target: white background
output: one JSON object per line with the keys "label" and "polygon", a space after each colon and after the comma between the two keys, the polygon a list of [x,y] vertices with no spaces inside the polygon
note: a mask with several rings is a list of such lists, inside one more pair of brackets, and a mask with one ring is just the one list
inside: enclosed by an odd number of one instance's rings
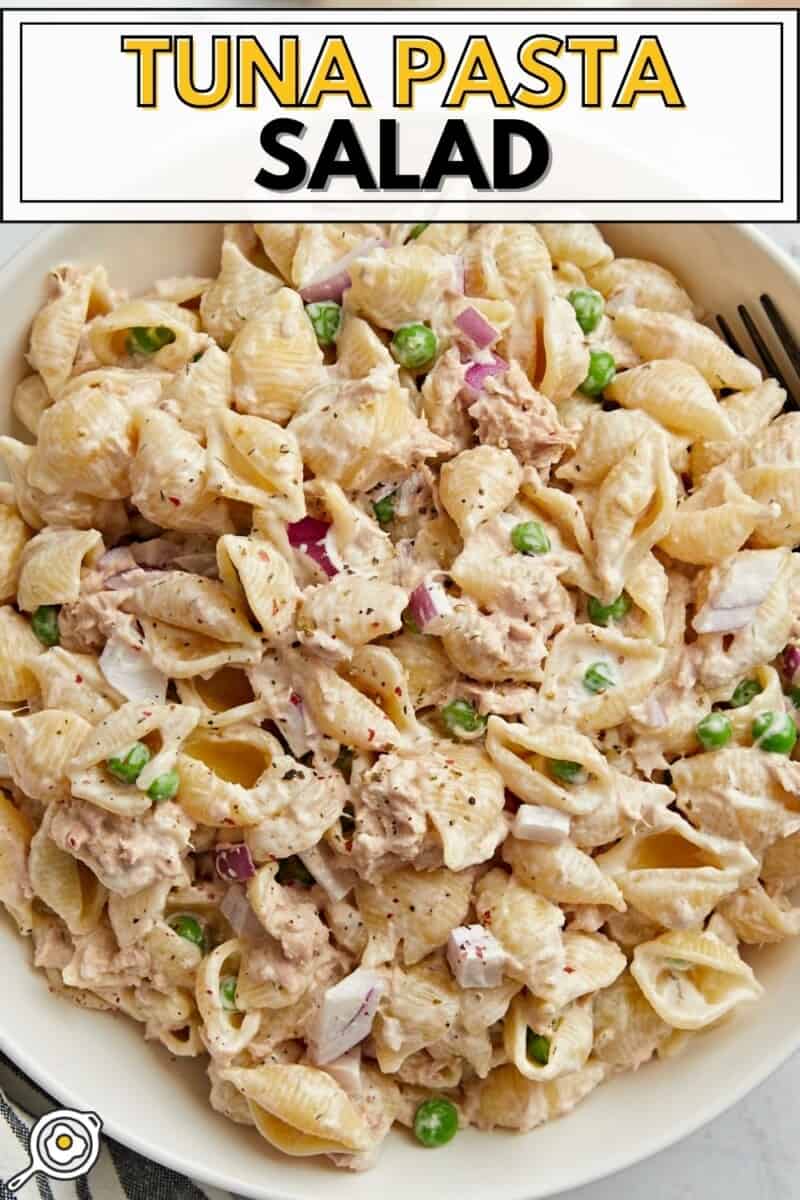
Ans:
{"label": "white background", "polygon": [[[599,12],[568,14],[543,10],[534,15],[469,12],[462,27],[448,26],[459,14],[369,13],[370,25],[357,26],[359,14],[341,14],[334,29],[345,33],[375,110],[353,110],[340,98],[327,99],[321,110],[292,112],[310,126],[301,147],[311,163],[333,116],[352,117],[369,153],[376,142],[377,117],[391,115],[391,33],[431,32],[446,44],[451,68],[469,32],[488,32],[511,89],[524,78],[515,64],[517,45],[528,34],[617,33],[621,54],[607,60],[606,107],[596,110],[580,109],[578,56],[562,54],[557,63],[570,84],[567,102],[553,110],[493,110],[487,99],[472,100],[463,112],[439,109],[446,81],[419,87],[417,113],[405,113],[404,168],[422,170],[446,116],[465,116],[486,161],[492,117],[521,116],[539,125],[553,146],[553,169],[538,188],[523,195],[524,205],[447,211],[412,196],[413,217],[571,217],[796,218],[797,113],[788,112],[785,129],[787,191],[784,206],[733,202],[774,199],[779,193],[779,84],[777,31],[756,22],[798,19],[784,12]],[[262,124],[280,111],[265,103],[256,111],[237,110],[233,103],[212,111],[189,109],[171,93],[169,61],[161,62],[161,103],[158,111],[135,108],[135,60],[119,51],[121,33],[195,33],[198,39],[198,85],[208,83],[210,30],[171,22],[143,27],[135,14],[103,13],[110,26],[27,26],[23,96],[24,196],[55,204],[19,204],[15,14],[8,14],[5,33],[6,215],[11,218],[207,218],[222,215],[213,201],[227,201],[226,218],[296,219],[301,191],[277,203],[253,181],[265,159],[257,141]],[[643,97],[633,111],[609,107],[624,66],[641,31],[659,33],[688,108],[669,110],[653,97]],[[336,218],[335,200],[347,198],[347,216],[408,218],[410,210],[353,208],[351,181],[334,181],[327,195],[302,211],[306,219]],[[296,33],[299,23],[322,18],[312,11],[293,12],[283,29],[267,27],[262,11],[236,14],[245,23],[236,28],[226,12],[215,32],[253,32],[268,46],[279,32]],[[787,29],[786,95],[796,97],[796,35]],[[303,60],[307,68],[330,21],[303,31]],[[621,200],[670,199],[683,202],[681,209],[625,208]],[[124,199],[165,201],[161,206],[91,204]],[[450,182],[444,194],[463,197],[458,180]],[[71,14],[39,14],[40,21],[69,19]],[[685,202],[714,200],[721,204],[691,207]],[[568,211],[563,201],[575,199],[580,211]]]}

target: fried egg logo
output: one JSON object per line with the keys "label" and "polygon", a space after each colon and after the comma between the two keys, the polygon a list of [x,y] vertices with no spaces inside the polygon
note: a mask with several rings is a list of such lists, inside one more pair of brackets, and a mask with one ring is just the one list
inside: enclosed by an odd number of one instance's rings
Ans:
{"label": "fried egg logo", "polygon": [[46,1114],[40,1118],[32,1129],[29,1148],[30,1160],[28,1166],[7,1182],[8,1189],[14,1194],[38,1171],[53,1179],[72,1180],[89,1172],[99,1156],[102,1121],[96,1113],[67,1109],[61,1109]]}

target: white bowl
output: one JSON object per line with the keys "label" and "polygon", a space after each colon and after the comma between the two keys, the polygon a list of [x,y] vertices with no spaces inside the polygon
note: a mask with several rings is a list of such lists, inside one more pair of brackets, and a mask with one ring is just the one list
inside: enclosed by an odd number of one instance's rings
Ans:
{"label": "white bowl", "polygon": [[[31,968],[29,947],[0,918],[0,944],[5,977],[0,993],[0,1044],[7,1054],[63,1104],[99,1112],[110,1135],[147,1156],[202,1181],[260,1200],[405,1200],[409,1196],[436,1196],[437,1200],[535,1200],[597,1179],[663,1149],[735,1103],[780,1065],[800,1044],[796,997],[800,988],[800,941],[788,942],[752,956],[766,993],[759,1003],[712,1032],[699,1036],[682,1058],[651,1064],[602,1086],[570,1116],[525,1136],[462,1132],[453,1143],[433,1154],[420,1149],[403,1131],[390,1135],[376,1170],[356,1177],[310,1160],[284,1158],[272,1152],[254,1131],[237,1126],[210,1110],[202,1063],[171,1059],[161,1047],[144,1041],[137,1026],[126,1017],[82,1011],[49,993],[43,975]],[[44,297],[46,271],[63,260],[105,262],[114,280],[136,290],[162,275],[214,272],[220,233],[209,225],[111,225],[57,226],[38,238],[0,271],[0,363],[7,404],[20,374],[29,321]],[[766,290],[789,315],[798,312],[800,273],[791,261],[754,230],[736,225],[642,225],[604,228],[618,252],[654,259],[673,269],[706,311],[734,314],[737,301],[753,302]]]}

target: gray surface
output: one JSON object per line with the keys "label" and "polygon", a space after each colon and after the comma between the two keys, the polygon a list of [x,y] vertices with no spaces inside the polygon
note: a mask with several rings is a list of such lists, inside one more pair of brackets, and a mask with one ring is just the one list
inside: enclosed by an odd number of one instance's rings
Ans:
{"label": "gray surface", "polygon": [[[699,1132],[656,1157],[600,1183],[562,1194],[562,1200],[779,1200],[796,1200],[800,1195],[800,1134],[798,1130],[797,1099],[800,1094],[800,1054],[791,1060],[745,1100]],[[0,262],[5,262],[16,250],[46,225],[0,225]],[[800,225],[764,225],[764,230],[800,258]],[[570,1147],[567,1129],[565,1125],[565,1147],[578,1152],[578,1148]],[[499,1182],[498,1197],[503,1193]]]}

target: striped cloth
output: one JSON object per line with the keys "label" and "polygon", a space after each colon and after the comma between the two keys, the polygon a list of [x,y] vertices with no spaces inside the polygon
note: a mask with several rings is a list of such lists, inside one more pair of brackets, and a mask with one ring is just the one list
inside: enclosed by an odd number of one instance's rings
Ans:
{"label": "striped cloth", "polygon": [[[20,1200],[84,1200],[235,1200],[228,1193],[202,1186],[144,1158],[109,1137],[104,1137],[100,1157],[88,1175],[73,1181],[55,1181],[38,1173],[16,1193]],[[35,1120],[59,1104],[33,1084],[4,1056],[0,1055],[0,1200],[15,1200],[5,1182],[25,1167],[29,1160],[28,1150],[30,1130]]]}

